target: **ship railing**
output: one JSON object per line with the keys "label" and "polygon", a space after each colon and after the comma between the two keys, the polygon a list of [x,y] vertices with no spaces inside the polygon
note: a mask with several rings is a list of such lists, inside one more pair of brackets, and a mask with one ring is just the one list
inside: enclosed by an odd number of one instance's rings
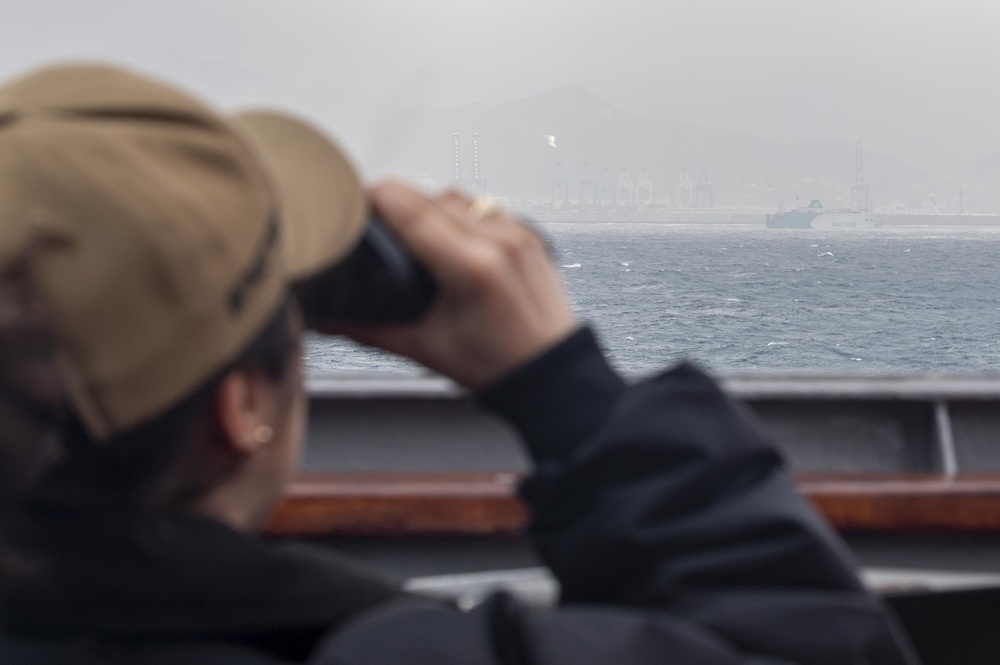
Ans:
{"label": "ship railing", "polygon": [[[794,374],[721,376],[724,388],[753,411],[785,455],[799,487],[853,548],[864,582],[887,598],[917,643],[926,664],[960,662],[953,657],[994,644],[990,621],[1000,600],[1000,375],[916,375],[871,377]],[[305,465],[266,526],[269,536],[305,538],[330,544],[402,579],[415,592],[455,599],[461,606],[471,606],[500,586],[537,605],[551,605],[558,598],[558,586],[542,565],[524,534],[530,513],[517,494],[517,484],[532,468],[512,429],[477,407],[469,395],[446,380],[428,377],[331,376],[310,378],[311,414]]]}
{"label": "ship railing", "polygon": [[[784,453],[800,487],[837,528],[845,532],[955,532],[1000,533],[1000,375],[907,375],[871,377],[789,374],[722,376],[724,388],[754,411]],[[268,527],[274,533],[317,536],[358,534],[386,536],[451,535],[507,536],[522,530],[528,515],[516,495],[516,484],[531,467],[511,428],[478,408],[469,396],[445,379],[425,377],[325,376],[309,379],[312,411],[305,465]]]}

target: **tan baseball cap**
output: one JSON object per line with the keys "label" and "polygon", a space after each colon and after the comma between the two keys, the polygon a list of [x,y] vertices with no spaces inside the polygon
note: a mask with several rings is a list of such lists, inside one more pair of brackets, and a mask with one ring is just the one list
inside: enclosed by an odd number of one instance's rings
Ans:
{"label": "tan baseball cap", "polygon": [[56,362],[72,404],[94,438],[103,439],[144,422],[180,401],[239,355],[283,303],[291,283],[332,265],[357,243],[365,225],[366,197],[349,162],[330,141],[306,124],[280,114],[260,112],[223,117],[199,101],[162,83],[114,67],[71,65],[45,69],[0,87],[0,268],[23,264],[52,324],[56,345]]}

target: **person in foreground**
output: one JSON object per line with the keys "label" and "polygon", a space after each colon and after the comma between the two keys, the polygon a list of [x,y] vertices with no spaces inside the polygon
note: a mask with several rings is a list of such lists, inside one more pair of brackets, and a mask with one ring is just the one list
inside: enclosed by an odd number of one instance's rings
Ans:
{"label": "person in foreground", "polygon": [[[608,365],[591,331],[576,322],[542,240],[510,216],[453,193],[431,197],[396,182],[364,191],[336,147],[312,129],[286,116],[260,112],[224,118],[186,95],[128,72],[100,66],[63,66],[42,71],[0,87],[0,275],[17,268],[40,313],[67,408],[18,437],[4,436],[4,476],[18,478],[18,490],[5,493],[0,565],[0,663],[272,663],[389,664],[784,663],[889,665],[914,662],[910,648],[879,602],[862,589],[845,546],[794,489],[778,455],[743,409],[726,398],[708,377],[688,364],[628,387]],[[370,205],[431,272],[440,290],[431,310],[417,323],[386,326],[341,325],[327,329],[409,357],[473,390],[481,404],[514,423],[536,463],[522,491],[533,512],[530,536],[563,590],[556,610],[531,612],[503,593],[468,611],[416,596],[326,548],[258,540],[255,535],[298,465],[306,413],[300,344],[305,319],[293,289],[343,259],[363,233]],[[56,453],[32,451],[43,445],[45,423],[60,428]]]}

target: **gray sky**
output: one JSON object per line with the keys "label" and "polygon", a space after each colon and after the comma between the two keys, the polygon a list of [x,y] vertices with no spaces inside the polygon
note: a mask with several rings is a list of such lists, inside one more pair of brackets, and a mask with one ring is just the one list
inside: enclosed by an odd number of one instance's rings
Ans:
{"label": "gray sky", "polygon": [[355,96],[402,106],[425,104],[443,106],[504,101],[565,84],[580,84],[624,109],[644,115],[749,131],[770,138],[792,141],[833,137],[856,140],[937,173],[959,169],[1000,147],[1000,1],[980,0],[617,0],[613,2],[578,0],[388,0],[383,2],[320,0],[0,0],[0,78],[57,58],[86,57],[131,64],[180,81],[227,106],[260,103],[288,106],[322,120],[324,99]]}

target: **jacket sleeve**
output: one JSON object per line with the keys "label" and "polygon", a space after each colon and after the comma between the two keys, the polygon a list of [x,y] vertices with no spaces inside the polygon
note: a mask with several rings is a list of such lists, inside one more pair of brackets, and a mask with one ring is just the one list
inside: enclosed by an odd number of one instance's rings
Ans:
{"label": "jacket sleeve", "polygon": [[480,393],[481,403],[507,417],[520,431],[536,463],[536,472],[521,488],[534,513],[531,534],[541,555],[561,584],[563,605],[595,604],[642,609],[696,627],[699,637],[711,636],[739,653],[804,663],[875,663],[886,665],[915,661],[907,642],[879,602],[862,588],[846,547],[794,487],[780,457],[744,407],[733,402],[703,373],[689,363],[628,388],[607,365],[591,332],[584,328],[563,344]]}

